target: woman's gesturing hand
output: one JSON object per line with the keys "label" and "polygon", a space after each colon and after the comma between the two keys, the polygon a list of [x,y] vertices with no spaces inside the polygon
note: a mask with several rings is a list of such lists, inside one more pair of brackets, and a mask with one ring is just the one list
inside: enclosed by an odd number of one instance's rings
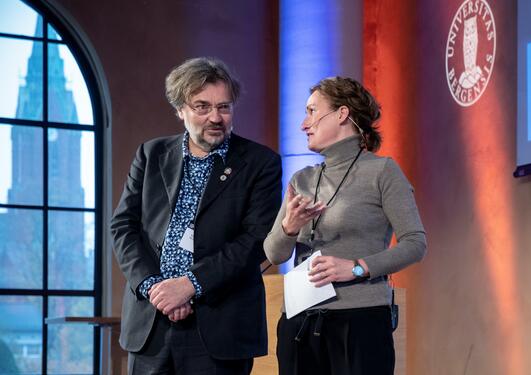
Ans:
{"label": "woman's gesturing hand", "polygon": [[301,228],[313,219],[317,217],[325,210],[326,206],[323,202],[319,201],[314,204],[311,203],[312,199],[308,197],[305,197],[300,194],[296,194],[295,190],[289,183],[287,191],[287,198],[286,213],[284,218],[282,221],[282,227],[285,233],[290,236],[294,236],[298,234]]}

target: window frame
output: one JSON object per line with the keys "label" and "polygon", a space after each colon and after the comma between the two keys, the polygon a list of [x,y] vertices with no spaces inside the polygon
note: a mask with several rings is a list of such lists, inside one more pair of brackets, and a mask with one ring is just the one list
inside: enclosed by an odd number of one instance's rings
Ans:
{"label": "window frame", "polygon": [[[109,215],[109,199],[104,199],[104,188],[109,182],[109,176],[104,174],[105,155],[110,155],[109,144],[104,138],[109,131],[110,123],[110,102],[107,85],[97,57],[87,40],[73,20],[61,9],[47,1],[37,0],[20,0],[41,15],[43,23],[42,37],[38,37],[5,33],[0,33],[0,37],[42,42],[43,48],[43,77],[42,120],[30,120],[0,117],[0,124],[16,126],[28,126],[41,128],[43,133],[43,197],[42,204],[37,205],[0,203],[0,208],[37,210],[43,214],[42,233],[42,254],[43,258],[42,271],[42,289],[0,288],[0,296],[37,296],[42,298],[42,374],[48,374],[48,326],[44,323],[48,313],[48,300],[52,297],[92,297],[94,302],[94,316],[102,316],[103,308],[103,286],[104,278],[110,281],[110,276],[104,273],[104,250],[109,240],[106,235],[104,217]],[[48,231],[49,215],[50,211],[77,212],[94,212],[94,279],[93,290],[48,289]],[[87,208],[52,206],[48,205],[48,130],[52,128],[81,131],[92,131],[94,135],[94,195],[94,208]],[[84,78],[92,105],[93,117],[93,125],[54,122],[48,120],[48,44],[66,45],[70,50]],[[93,338],[94,357],[93,362],[93,373],[100,373],[101,329],[95,326]],[[48,39],[49,24],[60,34],[61,40]],[[109,272],[110,264],[105,264],[105,272]],[[105,262],[110,263],[107,255]]]}

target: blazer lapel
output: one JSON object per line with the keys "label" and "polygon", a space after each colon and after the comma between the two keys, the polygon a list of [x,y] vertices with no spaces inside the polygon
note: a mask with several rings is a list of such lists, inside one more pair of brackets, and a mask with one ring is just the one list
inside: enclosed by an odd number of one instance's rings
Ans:
{"label": "blazer lapel", "polygon": [[177,199],[178,189],[180,185],[183,161],[182,148],[182,136],[179,136],[177,140],[177,145],[159,157],[159,165],[162,177],[168,197],[170,207],[170,211],[173,211]]}
{"label": "blazer lapel", "polygon": [[[246,163],[240,156],[238,152],[229,148],[225,165],[220,157],[215,157],[215,158],[211,174],[204,192],[199,204],[199,208],[197,214],[198,217],[209,205],[226,187],[230,185],[242,168]],[[237,146],[232,143],[230,147],[234,148]]]}

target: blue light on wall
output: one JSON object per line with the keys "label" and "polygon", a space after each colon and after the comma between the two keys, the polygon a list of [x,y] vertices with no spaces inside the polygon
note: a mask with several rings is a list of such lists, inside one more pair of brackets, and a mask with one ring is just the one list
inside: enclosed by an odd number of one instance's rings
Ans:
{"label": "blue light on wall", "polygon": [[526,92],[527,102],[527,133],[528,137],[527,140],[531,142],[531,43],[528,43],[527,46],[526,67],[527,65],[526,73],[527,71],[527,88]]}
{"label": "blue light on wall", "polygon": [[[340,23],[339,16],[341,9],[337,0],[280,0],[280,7],[280,123],[280,151],[283,161],[283,181],[284,191],[294,172],[308,165],[320,163],[323,159],[318,155],[308,150],[306,144],[306,137],[300,128],[304,115],[306,101],[309,95],[309,88],[323,78],[328,76],[337,75],[339,68],[338,36]],[[280,267],[280,272],[284,273],[292,269],[292,259]]]}

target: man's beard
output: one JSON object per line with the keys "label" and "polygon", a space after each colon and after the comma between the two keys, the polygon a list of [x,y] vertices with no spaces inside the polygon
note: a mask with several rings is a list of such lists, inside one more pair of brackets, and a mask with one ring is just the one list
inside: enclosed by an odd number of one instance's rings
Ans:
{"label": "man's beard", "polygon": [[[207,152],[211,151],[217,147],[225,141],[232,131],[232,126],[229,126],[227,130],[223,127],[219,127],[211,126],[204,129],[203,132],[196,137],[197,139],[193,139],[194,143],[195,143],[203,150]],[[212,142],[208,142],[206,138],[203,135],[206,131],[215,129],[213,130],[219,130],[223,132],[223,137],[215,137]]]}

